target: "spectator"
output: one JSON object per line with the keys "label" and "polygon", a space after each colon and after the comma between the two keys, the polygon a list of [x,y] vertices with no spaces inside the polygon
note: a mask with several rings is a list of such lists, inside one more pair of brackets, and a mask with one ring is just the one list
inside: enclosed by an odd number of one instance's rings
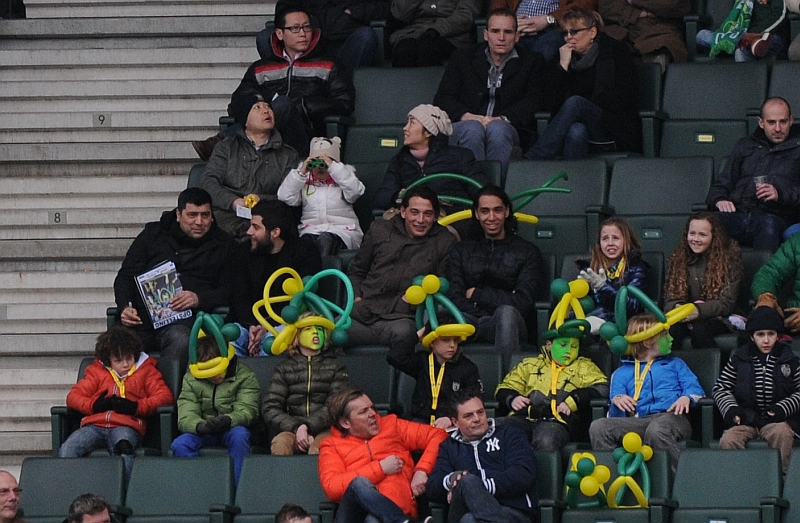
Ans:
{"label": "spectator", "polygon": [[744,449],[747,441],[759,438],[765,439],[769,447],[780,449],[783,471],[787,472],[796,432],[800,431],[800,359],[793,353],[790,345],[778,338],[784,331],[782,318],[773,308],[762,306],[753,310],[748,317],[746,327],[751,340],[735,351],[725,366],[713,389],[713,397],[724,420],[726,429],[719,442],[720,449]]}
{"label": "spectator", "polygon": [[770,97],[762,104],[758,121],[760,127],[748,137],[739,140],[710,188],[706,201],[710,208],[717,210],[728,235],[741,245],[760,250],[776,251],[780,244],[782,235],[787,226],[798,221],[798,208],[800,204],[800,126],[793,125],[793,117],[788,102],[778,97]]}
{"label": "spectator", "polygon": [[[595,420],[590,427],[590,436],[593,450],[610,451],[620,445],[625,434],[632,432],[639,434],[645,444],[657,450],[667,450],[670,454],[673,473],[676,469],[680,451],[677,442],[690,438],[692,430],[687,416],[691,406],[704,396],[704,392],[697,378],[682,360],[670,355],[672,339],[668,331],[663,331],[638,343],[631,344],[629,348],[629,358],[623,359],[622,364],[611,376],[609,417]],[[631,318],[627,330],[628,336],[643,332],[657,323],[655,316],[648,313]]]}
{"label": "spectator", "polygon": [[[786,26],[784,21],[786,9],[784,0],[760,0],[747,6],[746,2],[735,2],[729,16],[716,31],[704,29],[697,32],[696,41],[699,47],[711,50],[708,55],[712,58],[721,52],[733,54],[736,62],[748,61],[765,57],[770,51],[775,55],[785,50]],[[778,33],[784,33],[783,38]]]}
{"label": "spectator", "polygon": [[455,236],[435,221],[440,212],[438,198],[430,187],[419,186],[406,191],[400,206],[400,214],[389,219],[374,222],[365,236],[363,244],[351,262],[348,271],[354,290],[356,302],[351,313],[352,323],[348,331],[350,346],[376,343],[389,345],[390,349],[402,353],[412,352],[418,340],[413,307],[404,300],[405,290],[416,276],[430,274],[443,275],[447,264],[447,258],[456,240]]}
{"label": "spectator", "polygon": [[640,0],[598,0],[598,11],[605,23],[604,31],[611,37],[632,47],[644,62],[654,62],[659,64],[664,73],[669,62],[686,62],[689,57],[684,38],[684,17],[691,12],[692,6],[689,0],[663,0],[656,2],[647,2]]}
{"label": "spectator", "polygon": [[310,145],[311,155],[295,169],[291,169],[278,190],[278,198],[290,206],[302,206],[302,215],[299,230],[301,236],[307,236],[315,240],[321,256],[334,255],[342,248],[351,249],[358,249],[364,236],[353,207],[356,200],[364,194],[365,186],[356,176],[355,167],[340,162],[340,139],[336,137],[332,139],[324,138],[313,138]]}
{"label": "spectator", "polygon": [[[388,209],[397,205],[401,191],[424,176],[440,173],[452,173],[464,175],[476,181],[482,186],[489,182],[474,159],[474,155],[468,150],[448,144],[448,136],[452,134],[453,128],[448,115],[438,107],[430,105],[419,105],[409,112],[408,121],[404,129],[404,145],[390,161],[385,176],[374,197],[374,207],[381,209]],[[426,184],[439,196],[454,196],[472,199],[478,190],[473,185],[453,180],[437,180]]]}
{"label": "spectator", "polygon": [[543,264],[540,251],[534,244],[516,235],[517,224],[509,197],[501,188],[487,184],[476,195],[473,205],[473,216],[482,229],[481,239],[466,239],[456,244],[450,257],[447,274],[451,285],[448,295],[465,315],[469,323],[476,325],[475,340],[494,343],[496,351],[506,353],[519,352],[522,343],[527,341],[527,327],[524,319],[534,315],[534,305],[542,283]]}
{"label": "spectator", "polygon": [[10,473],[4,470],[0,470],[0,523],[26,523],[21,518],[17,517],[19,506],[19,502],[21,490],[18,485],[16,478]]}
{"label": "spectator", "polygon": [[391,0],[391,15],[400,23],[400,27],[390,34],[389,41],[392,47],[392,67],[439,66],[449,58],[455,49],[468,46],[474,41],[473,32],[474,23],[482,7],[480,0],[445,0],[441,1]]}
{"label": "spectator", "polygon": [[585,158],[592,152],[621,151],[642,152],[641,131],[637,104],[637,74],[632,56],[627,46],[600,32],[604,25],[599,13],[575,7],[563,14],[561,24],[565,32],[566,43],[559,49],[559,62],[551,67],[548,98],[553,115],[546,129],[524,156],[529,159],[578,159]]}
{"label": "spectator", "polygon": [[118,521],[111,516],[111,507],[107,500],[101,496],[93,494],[84,494],[77,497],[70,505],[67,518],[66,523],[115,523]]}
{"label": "spectator", "polygon": [[[301,157],[307,157],[309,153],[308,145],[311,137],[324,135],[326,116],[342,115],[347,117],[354,109],[355,92],[350,72],[345,69],[336,61],[323,55],[319,43],[322,31],[312,28],[308,14],[298,7],[291,7],[277,14],[275,21],[276,27],[270,38],[270,55],[251,64],[233,95],[227,111],[238,123],[224,132],[224,136],[232,136],[248,119],[248,113],[252,107],[254,94],[258,94],[271,105],[275,115],[275,126],[281,134],[283,143],[295,149]],[[193,146],[201,159],[208,160],[214,147],[223,137],[218,134],[204,141],[193,142]]]}
{"label": "spectator", "polygon": [[[586,280],[591,288],[590,293],[597,305],[586,319],[591,323],[593,335],[598,332],[600,325],[606,321],[615,321],[615,303],[618,290],[623,285],[631,285],[641,288],[644,283],[648,266],[641,258],[640,243],[632,228],[624,219],[613,217],[600,223],[596,240],[591,249],[591,261],[580,260],[576,262],[580,271],[578,278]],[[642,305],[635,298],[628,296],[627,313],[629,318],[642,311]]]}
{"label": "spectator", "polygon": [[484,34],[486,42],[469,48],[460,49],[453,55],[441,80],[434,102],[456,121],[450,140],[451,144],[471,149],[477,160],[496,160],[501,162],[503,173],[507,171],[513,147],[527,142],[535,133],[535,113],[541,102],[540,80],[545,64],[541,56],[518,45],[517,21],[513,11],[498,10],[490,12]]}
{"label": "spectator", "polygon": [[[252,311],[253,304],[264,297],[264,287],[270,276],[280,268],[289,267],[297,271],[302,278],[320,272],[322,264],[318,249],[308,237],[299,237],[288,206],[278,200],[265,200],[255,205],[251,211],[251,224],[247,232],[249,244],[238,247],[235,253],[236,261],[236,271],[230,275],[232,292],[231,315],[230,320],[239,324],[241,337],[233,342],[237,355],[242,357],[253,356],[266,356],[261,344],[267,330],[257,322]],[[281,295],[283,282],[289,276],[284,276],[276,279],[271,296]],[[286,302],[275,304],[274,308],[279,314]]]}
{"label": "spectator", "polygon": [[448,523],[457,523],[469,521],[484,522],[532,523],[538,520],[538,502],[536,468],[536,460],[521,431],[513,426],[499,426],[487,416],[483,401],[479,395],[464,390],[457,393],[450,408],[454,430],[441,444],[434,469],[428,481],[427,491],[433,501],[449,504]]}
{"label": "spectator", "polygon": [[[760,268],[754,276],[751,289],[753,297],[757,299],[756,307],[764,305],[775,308],[781,316],[785,316],[785,327],[792,334],[800,332],[800,280],[797,275],[800,271],[800,235],[794,235],[782,245],[769,261]],[[785,302],[786,308],[782,310],[778,303],[777,294],[786,286],[789,291]]]}
{"label": "spectator", "polygon": [[[339,391],[329,402],[329,416],[333,423],[332,436],[323,441],[320,448],[319,471],[321,486],[330,500],[339,504],[334,523],[357,523],[379,521],[390,523],[412,523],[418,512],[416,499],[424,494],[429,474],[433,468],[439,445],[447,436],[443,430],[427,425],[402,420],[393,415],[379,416],[365,390],[349,387]],[[410,453],[414,451],[424,451],[416,464]],[[427,517],[423,523],[431,523],[434,519]]]}
{"label": "spectator", "polygon": [[82,414],[81,427],[69,436],[59,449],[59,456],[65,458],[86,456],[96,449],[106,448],[111,456],[122,456],[125,464],[126,479],[130,477],[133,465],[134,452],[146,432],[148,417],[154,415],[160,406],[172,404],[175,399],[156,366],[155,360],[142,350],[142,343],[131,331],[116,325],[98,336],[95,348],[95,360],[86,368],[84,376],[71,389],[66,398],[67,406]]}
{"label": "spectator", "polygon": [[607,398],[609,392],[608,379],[598,367],[589,359],[578,355],[581,341],[589,329],[588,321],[572,320],[581,324],[566,323],[559,328],[548,330],[543,337],[547,340],[539,356],[526,358],[510,371],[498,386],[495,395],[499,404],[511,412],[510,416],[501,422],[518,427],[524,431],[533,449],[537,451],[561,451],[569,441],[580,441],[591,418],[590,402],[594,399]]}
{"label": "spectator", "polygon": [[[411,412],[402,414],[414,421],[445,429],[452,427],[448,410],[448,406],[455,392],[466,389],[482,392],[483,387],[477,365],[464,355],[459,343],[461,338],[456,335],[440,336],[428,324],[426,336],[433,332],[435,337],[427,345],[423,344],[426,350],[418,351],[413,347],[408,345],[392,347],[385,357],[391,366],[413,378],[416,382],[412,395]],[[450,315],[440,315],[441,319],[440,326],[452,327],[457,323]]]}
{"label": "spectator", "polygon": [[[207,378],[193,375],[194,367],[184,375],[181,392],[178,401],[178,429],[183,433],[172,442],[171,448],[174,456],[179,458],[198,457],[201,447],[224,445],[233,461],[235,483],[238,484],[244,457],[250,453],[250,427],[257,418],[260,393],[258,381],[254,373],[245,365],[241,365],[234,355],[221,373]],[[197,359],[200,364],[221,357],[220,348],[213,336],[204,336],[197,341]]]}
{"label": "spectator", "polygon": [[212,197],[215,216],[221,228],[238,239],[243,239],[249,225],[243,212],[247,207],[246,196],[255,201],[275,199],[278,188],[286,175],[298,161],[296,152],[285,145],[279,132],[274,129],[275,117],[271,106],[260,94],[250,93],[249,100],[250,108],[243,128],[225,139],[214,150],[200,184]]}
{"label": "spectator", "polygon": [[179,359],[181,368],[185,370],[188,360],[187,346],[193,319],[188,317],[155,330],[135,279],[166,260],[174,263],[183,290],[169,302],[169,308],[175,311],[200,310],[211,313],[216,307],[229,305],[228,289],[223,280],[233,243],[231,237],[216,226],[211,208],[211,196],[201,188],[189,188],[179,193],[177,210],[163,212],[159,222],[148,223],[129,248],[114,282],[115,299],[120,322],[138,334],[147,352],[160,351],[161,358]]}
{"label": "spectator", "polygon": [[275,523],[312,523],[313,521],[310,515],[299,505],[292,503],[285,503],[275,516]]}
{"label": "spectator", "polygon": [[[331,396],[348,385],[349,377],[347,369],[329,347],[331,334],[321,326],[311,325],[299,330],[288,352],[287,358],[278,364],[272,374],[269,390],[261,407],[262,415],[269,428],[277,434],[271,441],[271,455],[289,455],[301,453],[318,454],[320,443],[330,435],[327,408]],[[299,318],[314,317],[314,312],[305,312]]]}
{"label": "spectator", "polygon": [[731,332],[733,327],[728,319],[736,306],[743,269],[740,250],[736,242],[728,239],[716,214],[707,212],[692,213],[686,223],[681,243],[673,252],[670,258],[665,288],[665,310],[669,311],[688,302],[695,303],[695,309],[685,320],[672,326],[670,332],[674,339],[673,349],[681,349],[684,338],[690,338],[692,348],[709,348],[716,347],[714,336]]}

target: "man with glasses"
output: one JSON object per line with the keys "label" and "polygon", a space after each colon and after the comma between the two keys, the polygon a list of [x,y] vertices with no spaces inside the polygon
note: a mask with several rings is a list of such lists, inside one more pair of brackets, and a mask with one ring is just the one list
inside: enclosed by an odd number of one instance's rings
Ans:
{"label": "man with glasses", "polygon": [[507,171],[513,147],[527,141],[535,131],[535,114],[541,98],[539,86],[545,64],[542,56],[517,45],[519,38],[515,13],[505,9],[490,11],[484,35],[485,42],[475,47],[460,49],[453,54],[441,81],[433,103],[446,112],[454,123],[450,144],[472,149],[477,161],[498,160],[502,163],[503,172]]}
{"label": "man with glasses", "polygon": [[271,106],[275,116],[275,126],[281,134],[284,143],[295,149],[303,159],[308,157],[310,139],[315,136],[326,136],[324,118],[333,115],[350,115],[354,109],[355,91],[350,73],[335,60],[324,56],[320,45],[321,31],[312,27],[308,14],[296,8],[289,8],[276,14],[275,20],[276,28],[270,39],[271,56],[256,61],[247,70],[240,84],[233,94],[227,112],[236,119],[236,124],[224,132],[224,136],[217,135],[204,141],[192,142],[200,158],[206,160],[210,157],[214,147],[223,137],[235,134],[247,120],[254,94],[260,94]]}
{"label": "man with glasses", "polygon": [[23,519],[17,518],[17,514],[19,507],[19,501],[21,490],[18,485],[16,478],[11,474],[4,470],[0,470],[0,523],[24,523]]}

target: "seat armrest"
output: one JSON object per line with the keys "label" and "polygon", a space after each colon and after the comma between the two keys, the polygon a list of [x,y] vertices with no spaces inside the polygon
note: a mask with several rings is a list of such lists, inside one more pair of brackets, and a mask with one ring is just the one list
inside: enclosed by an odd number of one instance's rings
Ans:
{"label": "seat armrest", "polygon": [[211,504],[209,508],[210,514],[210,523],[230,523],[233,521],[233,517],[241,512],[241,508],[235,505],[223,504]]}
{"label": "seat armrest", "polygon": [[788,508],[790,505],[788,500],[784,498],[771,496],[760,497],[759,501],[760,505],[774,505],[783,508]]}
{"label": "seat armrest", "polygon": [[334,503],[329,501],[319,502],[320,519],[321,523],[333,523],[334,518],[337,505]]}
{"label": "seat armrest", "polygon": [[69,417],[81,417],[79,412],[66,406],[54,406],[50,408],[51,416],[51,442],[53,455],[57,457],[61,446],[68,436],[67,432],[71,424],[67,421]]}
{"label": "seat armrest", "polygon": [[593,421],[597,419],[605,418],[608,411],[609,399],[604,399],[599,398],[590,400],[590,406],[592,414],[592,419]]}
{"label": "seat armrest", "polygon": [[707,211],[708,209],[708,204],[704,202],[702,203],[696,202],[691,205],[692,212],[696,212]]}
{"label": "seat armrest", "polygon": [[157,412],[160,424],[160,433],[159,437],[162,456],[168,457],[172,442],[175,438],[175,434],[174,430],[176,425],[176,406],[172,404],[158,407]]}
{"label": "seat armrest", "polygon": [[114,515],[121,516],[125,519],[133,514],[132,508],[122,505],[111,505],[111,511]]}
{"label": "seat armrest", "polygon": [[706,398],[700,398],[697,402],[697,407],[700,408],[701,420],[701,429],[702,431],[700,439],[702,448],[709,448],[710,443],[713,438],[714,426],[713,428],[715,403],[712,398],[704,397]]}
{"label": "seat armrest", "polygon": [[542,136],[549,122],[551,116],[551,112],[536,112],[535,115],[537,136]]}
{"label": "seat armrest", "polygon": [[761,519],[762,523],[779,523],[782,518],[782,514],[783,510],[789,507],[789,502],[785,498],[768,496],[760,498],[761,512]]}
{"label": "seat armrest", "polygon": [[336,115],[331,115],[324,118],[327,137],[332,138],[338,135],[342,140],[343,143],[346,137],[347,129],[353,122],[352,118],[346,116]]}
{"label": "seat armrest", "polygon": [[677,508],[679,503],[675,500],[670,498],[650,498],[647,503],[651,506],[655,505],[667,507],[672,508]]}

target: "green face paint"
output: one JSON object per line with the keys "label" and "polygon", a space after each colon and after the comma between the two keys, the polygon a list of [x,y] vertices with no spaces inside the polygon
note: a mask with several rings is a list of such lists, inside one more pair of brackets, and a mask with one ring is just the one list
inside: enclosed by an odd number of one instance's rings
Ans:
{"label": "green face paint", "polygon": [[663,335],[659,337],[658,342],[659,352],[663,355],[667,355],[671,353],[671,347],[673,342],[673,338],[667,330]]}
{"label": "green face paint", "polygon": [[580,341],[578,338],[570,338],[565,337],[561,338],[556,338],[552,341],[551,350],[551,357],[557,364],[566,366],[572,363],[578,356]]}
{"label": "green face paint", "polygon": [[325,342],[325,330],[319,326],[309,326],[302,329],[299,334],[300,338],[300,345],[311,350],[321,350]]}

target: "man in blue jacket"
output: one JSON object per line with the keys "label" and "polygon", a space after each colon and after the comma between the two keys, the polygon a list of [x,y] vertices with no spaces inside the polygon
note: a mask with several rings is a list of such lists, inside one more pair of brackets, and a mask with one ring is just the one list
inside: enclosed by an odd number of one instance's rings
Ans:
{"label": "man in blue jacket", "polygon": [[441,444],[434,469],[429,477],[426,490],[432,502],[450,503],[448,523],[460,523],[468,513],[476,523],[530,523],[537,520],[538,500],[536,477],[536,460],[524,433],[516,427],[495,425],[495,419],[488,419],[481,397],[468,391],[460,391],[454,398],[451,417],[455,430]]}

